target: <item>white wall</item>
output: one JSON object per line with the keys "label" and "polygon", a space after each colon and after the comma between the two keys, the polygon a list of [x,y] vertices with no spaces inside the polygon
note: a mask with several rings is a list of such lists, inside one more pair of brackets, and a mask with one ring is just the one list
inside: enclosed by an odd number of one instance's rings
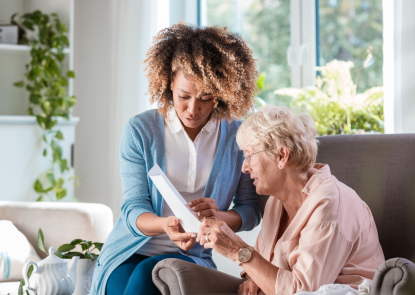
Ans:
{"label": "white wall", "polygon": [[145,95],[147,88],[147,80],[144,76],[142,62],[156,32],[162,28],[168,26],[168,16],[163,18],[159,11],[168,9],[168,0],[150,1],[138,0],[113,1],[109,0],[75,0],[75,29],[74,68],[76,75],[74,83],[74,93],[77,97],[78,101],[74,109],[74,114],[82,118],[76,132],[75,163],[77,173],[81,180],[81,184],[75,195],[84,202],[98,202],[108,205],[113,211],[115,220],[119,215],[122,199],[119,172],[118,150],[122,130],[128,119],[148,108],[148,99]]}
{"label": "white wall", "polygon": [[[0,201],[35,201],[40,195],[34,191],[33,186],[37,178],[42,175],[51,168],[52,151],[48,148],[48,154],[46,159],[43,155],[43,151],[46,146],[43,141],[42,137],[43,131],[38,125],[35,117],[25,116],[0,116]],[[64,138],[61,142],[62,152],[63,157],[68,160],[69,171],[65,173],[65,179],[69,178],[74,174],[74,170],[71,166],[71,147],[74,142],[75,136],[75,126],[80,118],[72,118],[69,122],[62,119],[58,120],[58,128],[62,133]],[[64,186],[67,190],[67,195],[64,200],[71,201],[74,194],[72,182],[67,181]]]}

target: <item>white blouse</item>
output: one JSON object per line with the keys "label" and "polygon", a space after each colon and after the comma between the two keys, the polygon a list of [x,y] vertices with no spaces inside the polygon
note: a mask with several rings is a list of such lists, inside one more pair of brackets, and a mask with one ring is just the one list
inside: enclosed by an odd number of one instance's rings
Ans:
{"label": "white blouse", "polygon": [[[165,120],[164,129],[164,133],[166,160],[166,175],[179,192],[187,202],[202,197],[212,168],[220,135],[220,120],[216,119],[213,114],[210,119],[197,136],[194,142],[189,138],[173,106],[169,111],[168,116]],[[136,252],[141,255],[152,256],[166,254],[178,253],[178,247],[168,238],[167,234],[153,236],[153,237]],[[166,217],[175,215],[165,201],[162,217]]]}

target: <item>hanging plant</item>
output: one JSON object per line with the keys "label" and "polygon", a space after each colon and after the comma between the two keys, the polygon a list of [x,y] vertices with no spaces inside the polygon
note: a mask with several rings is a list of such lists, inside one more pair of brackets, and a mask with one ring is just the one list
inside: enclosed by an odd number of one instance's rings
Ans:
{"label": "hanging plant", "polygon": [[62,24],[57,14],[47,15],[38,10],[32,13],[28,13],[21,16],[14,14],[11,19],[11,23],[19,26],[20,38],[19,43],[31,45],[31,61],[26,66],[25,81],[17,81],[14,85],[21,88],[25,87],[29,94],[30,106],[28,110],[29,115],[35,116],[39,126],[44,130],[42,138],[46,146],[42,154],[51,161],[50,169],[40,176],[34,183],[34,189],[39,195],[36,201],[53,200],[59,200],[66,196],[67,192],[64,186],[65,181],[73,181],[77,184],[76,176],[68,177],[69,168],[67,159],[62,158],[62,148],[60,143],[64,138],[62,133],[57,127],[57,118],[61,117],[69,120],[72,113],[72,108],[76,102],[76,97],[67,95],[67,88],[69,84],[69,79],[75,77],[74,72],[70,70],[63,74],[63,62],[65,58],[64,49],[69,46],[68,33],[66,26]]}

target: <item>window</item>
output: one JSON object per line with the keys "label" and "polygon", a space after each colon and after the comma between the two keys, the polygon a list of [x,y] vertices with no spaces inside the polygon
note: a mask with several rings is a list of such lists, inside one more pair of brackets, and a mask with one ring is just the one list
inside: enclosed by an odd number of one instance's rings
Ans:
{"label": "window", "polygon": [[[382,0],[206,0],[200,0],[200,15],[201,25],[215,25],[226,26],[232,31],[240,33],[254,53],[254,57],[258,59],[258,71],[266,73],[265,85],[259,96],[267,103],[297,106],[308,110],[315,121],[320,135],[344,133],[384,132],[382,90],[383,78],[383,56],[382,49],[383,43]],[[324,66],[334,60],[339,60],[324,69],[317,73],[316,66]],[[317,91],[307,91],[306,86],[317,86]],[[284,89],[289,87],[297,88],[295,91]]]}
{"label": "window", "polygon": [[[328,0],[320,0],[318,6],[320,42],[318,64],[323,65],[334,59],[340,60],[351,61],[354,63],[354,67],[351,71],[353,76],[358,80],[358,92],[363,92],[372,87],[383,85],[383,50],[382,52],[383,41],[382,0],[356,0],[352,1]],[[369,59],[364,63],[368,55],[369,50],[373,57]]]}
{"label": "window", "polygon": [[279,103],[278,99],[274,92],[275,89],[291,86],[291,71],[290,67],[287,63],[286,53],[290,43],[290,0],[285,0],[281,1],[275,0],[263,1],[265,0],[247,0],[243,1],[235,0],[208,0],[205,7],[206,19],[208,26],[218,25],[228,27],[228,29],[234,32],[240,33],[254,52],[254,57],[258,59],[258,67],[260,73],[265,72],[266,76],[264,87],[260,96],[268,103]]}

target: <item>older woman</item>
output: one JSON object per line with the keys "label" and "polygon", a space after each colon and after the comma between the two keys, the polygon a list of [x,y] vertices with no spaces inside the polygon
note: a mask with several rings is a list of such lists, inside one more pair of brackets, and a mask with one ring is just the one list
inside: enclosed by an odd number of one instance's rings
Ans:
{"label": "older woman", "polygon": [[237,134],[237,141],[246,156],[242,171],[251,175],[258,194],[270,195],[265,211],[261,230],[254,249],[233,233],[223,221],[209,218],[203,221],[197,239],[206,248],[212,248],[219,253],[234,261],[244,269],[243,275],[247,280],[239,287],[239,294],[291,294],[303,291],[316,291],[321,285],[335,283],[346,284],[356,288],[365,278],[372,279],[377,267],[385,260],[379,241],[375,223],[369,208],[352,189],[339,181],[331,174],[329,165],[315,164],[317,152],[316,128],[312,119],[307,115],[297,115],[285,107],[270,107],[262,109],[248,118],[241,126]]}
{"label": "older woman", "polygon": [[[180,23],[159,32],[147,54],[146,65],[151,101],[158,104],[158,110],[151,110],[131,118],[125,127],[120,146],[120,167],[123,195],[121,214],[103,248],[95,270],[91,294],[97,295],[161,294],[152,281],[151,272],[157,262],[167,258],[177,258],[208,267],[216,268],[210,252],[194,241],[197,233],[185,233],[169,207],[147,175],[148,171],[157,163],[200,219],[207,217],[215,217],[223,221],[234,231],[250,230],[260,223],[261,216],[253,183],[249,176],[242,173],[243,153],[237,148],[236,133],[241,123],[236,118],[244,117],[253,105],[256,88],[257,71],[252,53],[240,36],[219,27],[197,28]],[[234,207],[228,210],[233,201]]]}

